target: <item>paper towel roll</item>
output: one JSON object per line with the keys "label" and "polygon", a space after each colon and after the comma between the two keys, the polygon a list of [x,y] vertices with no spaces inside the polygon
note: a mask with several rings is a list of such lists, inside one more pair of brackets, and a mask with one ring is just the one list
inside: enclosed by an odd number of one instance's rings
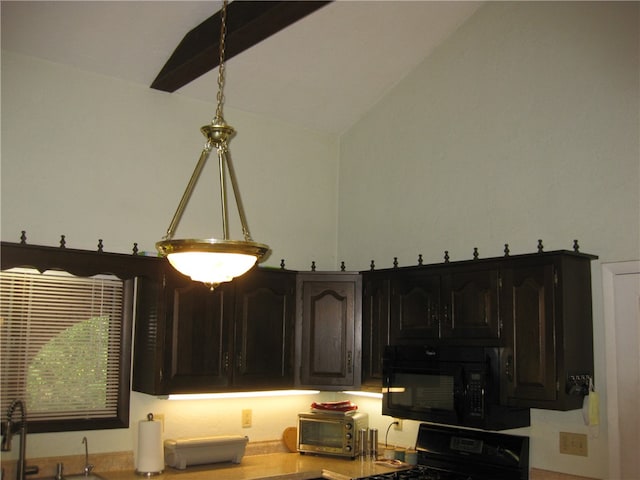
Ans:
{"label": "paper towel roll", "polygon": [[151,475],[161,473],[164,469],[164,452],[162,442],[162,437],[161,422],[153,421],[151,416],[151,420],[145,420],[139,421],[138,428],[138,446],[136,468],[136,473],[144,475]]}

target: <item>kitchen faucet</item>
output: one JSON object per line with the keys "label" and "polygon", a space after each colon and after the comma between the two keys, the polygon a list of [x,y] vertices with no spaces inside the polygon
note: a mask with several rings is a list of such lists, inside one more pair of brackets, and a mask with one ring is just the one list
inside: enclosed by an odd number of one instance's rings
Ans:
{"label": "kitchen faucet", "polygon": [[11,451],[11,442],[15,427],[13,420],[13,414],[19,406],[21,414],[19,425],[20,438],[19,451],[19,456],[16,468],[16,480],[25,480],[26,475],[38,473],[38,467],[34,466],[26,469],[26,436],[27,432],[26,413],[26,409],[22,400],[16,399],[10,405],[7,411],[6,422],[3,422],[4,432],[2,436],[1,451]]}
{"label": "kitchen faucet", "polygon": [[85,465],[83,470],[84,474],[84,476],[89,476],[89,475],[94,467],[94,465],[90,464],[89,465],[88,448],[88,441],[86,436],[82,438],[82,442],[85,446]]}

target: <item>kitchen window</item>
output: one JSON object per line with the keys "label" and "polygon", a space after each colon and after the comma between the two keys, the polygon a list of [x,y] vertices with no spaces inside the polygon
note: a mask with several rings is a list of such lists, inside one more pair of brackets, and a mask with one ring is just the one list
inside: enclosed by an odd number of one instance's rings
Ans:
{"label": "kitchen window", "polygon": [[135,276],[141,261],[132,256],[2,243],[2,269],[0,275],[0,414],[6,411],[13,400],[21,399],[26,405],[28,432],[70,431],[129,427],[129,413],[131,349],[131,332]]}
{"label": "kitchen window", "polygon": [[55,271],[42,273],[36,270],[19,268],[0,272],[0,367],[1,371],[0,392],[2,412],[6,410],[13,399],[20,398],[25,402],[29,421],[75,420],[96,417],[106,418],[117,415],[119,355],[120,351],[120,329],[123,313],[123,282],[116,277],[104,276],[86,278]]}

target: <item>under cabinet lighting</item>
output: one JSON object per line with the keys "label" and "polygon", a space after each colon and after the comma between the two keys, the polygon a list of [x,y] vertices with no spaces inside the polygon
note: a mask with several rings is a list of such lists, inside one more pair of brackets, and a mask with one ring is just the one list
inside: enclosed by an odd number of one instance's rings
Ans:
{"label": "under cabinet lighting", "polygon": [[162,397],[170,400],[195,400],[212,399],[235,398],[247,398],[270,397],[304,395],[314,395],[321,392],[318,390],[277,390],[275,391],[264,391],[242,392],[227,392],[213,393],[191,394],[171,394],[166,397]]}
{"label": "under cabinet lighting", "polygon": [[340,393],[347,394],[357,396],[373,398],[381,399],[383,397],[382,393],[373,392],[359,391],[343,391]]}

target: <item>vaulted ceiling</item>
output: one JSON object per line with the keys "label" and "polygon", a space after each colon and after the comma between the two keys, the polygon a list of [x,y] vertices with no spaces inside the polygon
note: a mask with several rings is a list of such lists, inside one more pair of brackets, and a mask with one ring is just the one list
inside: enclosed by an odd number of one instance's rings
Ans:
{"label": "vaulted ceiling", "polygon": [[[236,0],[229,5],[228,17],[226,106],[271,117],[316,130],[339,134],[354,124],[397,83],[420,63],[480,7],[481,2],[447,1],[393,1],[273,2]],[[2,49],[137,83],[197,99],[215,102],[217,69],[217,49],[219,22],[215,15],[222,5],[220,1],[186,1],[1,1]],[[193,30],[186,55],[179,52],[170,60],[178,45]]]}

